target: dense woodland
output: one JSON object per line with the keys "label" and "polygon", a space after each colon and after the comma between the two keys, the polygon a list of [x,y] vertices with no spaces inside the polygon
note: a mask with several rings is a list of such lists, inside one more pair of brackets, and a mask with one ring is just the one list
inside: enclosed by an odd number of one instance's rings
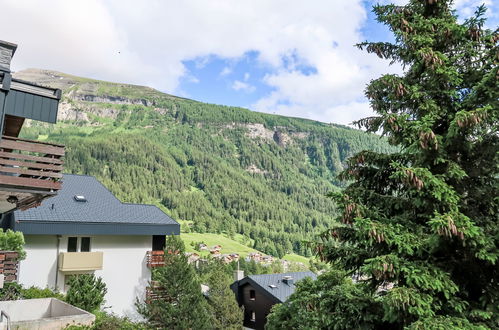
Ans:
{"label": "dense woodland", "polygon": [[[80,114],[79,119],[64,116],[57,125],[47,125],[33,122],[21,132],[24,137],[64,143],[67,147],[65,168],[67,172],[94,175],[123,201],[154,204],[160,206],[174,219],[187,220],[192,231],[234,234],[239,232],[254,241],[254,248],[279,257],[289,252],[310,255],[311,251],[303,242],[326,229],[336,213],[334,203],[325,195],[342,185],[336,178],[348,157],[364,149],[384,152],[393,150],[378,136],[345,127],[299,119],[253,112],[245,109],[207,104],[170,96],[145,87],[113,84],[43,71],[41,82],[65,89],[63,101],[73,114]],[[60,81],[69,82],[61,86]]]}

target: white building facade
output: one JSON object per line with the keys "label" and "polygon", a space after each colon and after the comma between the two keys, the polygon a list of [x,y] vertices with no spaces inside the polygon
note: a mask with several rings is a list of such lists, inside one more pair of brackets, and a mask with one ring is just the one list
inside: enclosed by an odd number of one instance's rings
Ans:
{"label": "white building facade", "polygon": [[[79,236],[35,235],[25,235],[25,250],[27,254],[26,260],[21,261],[19,269],[19,283],[26,287],[33,286],[43,288],[47,287],[62,292],[67,290],[67,280],[72,274],[92,273],[102,278],[107,288],[106,300],[104,306],[115,313],[132,317],[136,317],[134,306],[137,297],[142,302],[145,297],[145,290],[150,280],[151,272],[147,266],[146,255],[152,248],[152,236]],[[90,252],[102,252],[102,264],[101,269],[93,269],[61,271],[59,266],[61,253],[68,253],[68,237],[90,238]],[[81,264],[82,268],[93,268],[92,264]]]}

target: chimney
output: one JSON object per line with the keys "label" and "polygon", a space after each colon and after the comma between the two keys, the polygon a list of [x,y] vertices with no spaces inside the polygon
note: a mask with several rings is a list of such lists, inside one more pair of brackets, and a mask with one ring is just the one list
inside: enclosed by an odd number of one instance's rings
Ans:
{"label": "chimney", "polygon": [[17,48],[17,46],[18,45],[1,40],[0,41],[0,71],[1,71],[9,73],[11,72],[10,67],[11,60]]}
{"label": "chimney", "polygon": [[234,279],[235,281],[239,281],[243,279],[244,277],[244,271],[242,270],[237,270],[235,271],[234,272]]}
{"label": "chimney", "polygon": [[284,283],[290,286],[293,284],[293,277],[291,276],[284,276],[282,280],[283,282]]}

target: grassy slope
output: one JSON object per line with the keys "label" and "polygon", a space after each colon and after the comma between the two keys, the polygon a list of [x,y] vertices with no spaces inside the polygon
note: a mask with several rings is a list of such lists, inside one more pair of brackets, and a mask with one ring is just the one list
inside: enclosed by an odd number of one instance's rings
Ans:
{"label": "grassy slope", "polygon": [[215,245],[220,244],[222,247],[221,254],[238,253],[241,257],[245,257],[251,252],[258,252],[258,251],[229,238],[221,234],[205,233],[204,234],[198,233],[181,233],[181,237],[185,243],[187,252],[195,252],[200,254],[204,256],[209,255],[209,251],[204,251],[198,252],[191,246],[191,242],[204,242],[210,248]]}
{"label": "grassy slope", "polygon": [[[204,242],[209,248],[218,244],[222,245],[221,253],[224,254],[237,253],[242,257],[246,257],[249,253],[258,251],[243,244],[237,241],[242,239],[241,235],[236,236],[234,240],[227,237],[221,234],[205,233],[181,233],[180,237],[181,237],[185,244],[187,252],[195,252],[203,256],[208,256],[210,251],[196,251],[192,245],[191,247],[191,242],[197,243],[200,242]],[[308,258],[292,253],[286,255],[281,259],[293,262],[300,262],[307,266],[309,262],[309,258]]]}

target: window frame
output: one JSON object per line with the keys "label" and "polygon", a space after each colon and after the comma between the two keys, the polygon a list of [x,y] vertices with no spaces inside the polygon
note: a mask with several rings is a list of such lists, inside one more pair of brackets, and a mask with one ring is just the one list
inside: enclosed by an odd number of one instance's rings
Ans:
{"label": "window frame", "polygon": [[256,291],[254,289],[250,289],[249,292],[249,298],[251,301],[255,301],[256,299]]}
{"label": "window frame", "polygon": [[[80,237],[80,252],[91,252],[91,237],[85,236],[87,237]],[[88,244],[89,245],[85,246],[85,250],[83,249],[84,245],[83,241],[87,241],[88,239]]]}
{"label": "window frame", "polygon": [[78,252],[78,237],[72,236],[67,238],[67,252]]}
{"label": "window frame", "polygon": [[[90,236],[68,236],[67,238],[66,251],[72,253],[89,252],[93,251],[92,250],[92,237]],[[88,239],[88,252],[85,248],[85,252],[83,249],[83,243],[84,239]],[[72,245],[70,250],[70,241],[70,240],[75,240],[75,242],[71,243],[71,244],[75,244],[74,248],[74,250]]]}

